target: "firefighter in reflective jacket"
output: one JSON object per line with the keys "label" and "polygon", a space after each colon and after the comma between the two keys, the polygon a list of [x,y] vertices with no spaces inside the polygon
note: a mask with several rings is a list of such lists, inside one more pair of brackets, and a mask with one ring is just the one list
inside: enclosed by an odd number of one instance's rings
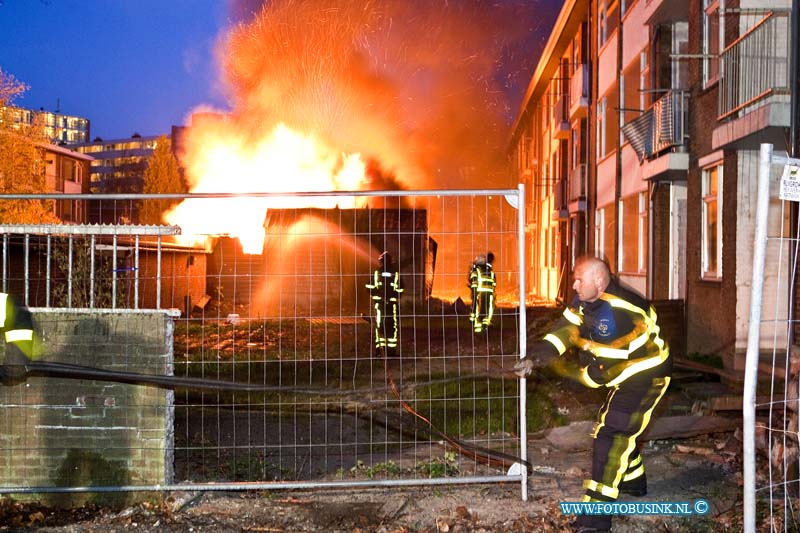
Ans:
{"label": "firefighter in reflective jacket", "polygon": [[[617,500],[620,493],[637,496],[646,495],[647,487],[639,440],[650,422],[655,408],[667,390],[670,381],[672,362],[668,346],[661,336],[655,310],[645,299],[613,282],[607,264],[594,257],[582,257],[577,261],[573,274],[576,296],[551,332],[532,344],[526,355],[515,365],[515,372],[523,378],[535,368],[552,361],[566,374],[593,388],[606,387],[609,393],[599,411],[593,434],[592,478],[584,482],[584,502],[612,502]],[[577,531],[601,531],[611,529],[611,515],[580,515],[574,524]],[[570,366],[560,357],[571,348],[577,348],[580,364]]]}
{"label": "firefighter in reflective jacket", "polygon": [[17,304],[11,295],[4,293],[0,293],[0,316],[5,342],[5,356],[3,364],[0,368],[0,380],[7,383],[12,382],[17,378],[25,377],[26,371],[25,366],[32,356],[33,342],[33,329],[31,315],[27,308]]}
{"label": "firefighter in reflective jacket", "polygon": [[476,257],[469,274],[469,285],[471,290],[472,302],[470,317],[475,332],[480,332],[491,325],[495,305],[494,298],[495,294],[496,280],[492,265],[494,257],[491,251],[484,256],[482,254]]}
{"label": "firefighter in reflective jacket", "polygon": [[400,285],[399,273],[394,267],[391,255],[385,251],[379,257],[379,268],[374,271],[372,282],[366,285],[370,292],[373,307],[374,345],[378,353],[386,351],[386,355],[391,357],[396,356],[399,336],[398,309],[399,297],[403,290]]}

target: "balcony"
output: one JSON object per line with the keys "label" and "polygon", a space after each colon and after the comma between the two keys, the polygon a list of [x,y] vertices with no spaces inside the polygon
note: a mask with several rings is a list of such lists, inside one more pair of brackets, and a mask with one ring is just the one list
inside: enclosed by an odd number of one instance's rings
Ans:
{"label": "balcony", "polygon": [[560,179],[554,184],[553,195],[554,193],[552,219],[569,219],[569,214],[567,202],[567,198],[568,180]]}
{"label": "balcony", "polygon": [[670,90],[640,116],[624,125],[622,129],[626,140],[630,142],[641,162],[654,159],[667,150],[674,151],[683,151],[685,147],[686,125],[688,109],[688,93],[680,90]]}
{"label": "balcony", "polygon": [[784,129],[790,126],[790,58],[789,11],[765,11],[758,14],[756,21],[740,36],[723,50],[720,56],[721,77],[719,86],[718,119],[722,124],[713,131],[712,143],[713,149],[730,148],[756,148],[763,141],[783,146],[785,139]]}
{"label": "balcony", "polygon": [[568,103],[568,95],[562,94],[556,102],[553,108],[553,139],[568,139],[570,134],[570,128],[568,118],[568,111],[567,107]]}
{"label": "balcony", "polygon": [[567,198],[568,202],[567,209],[570,214],[586,211],[586,164],[578,164],[572,171],[568,179],[567,188]]}
{"label": "balcony", "polygon": [[570,104],[569,111],[569,118],[572,120],[585,117],[588,111],[589,91],[589,74],[587,65],[582,64],[578,66],[570,80],[570,85],[569,100]]}
{"label": "balcony", "polygon": [[644,18],[647,24],[654,28],[663,24],[667,24],[678,21],[688,21],[689,5],[689,0],[647,0],[645,6]]}

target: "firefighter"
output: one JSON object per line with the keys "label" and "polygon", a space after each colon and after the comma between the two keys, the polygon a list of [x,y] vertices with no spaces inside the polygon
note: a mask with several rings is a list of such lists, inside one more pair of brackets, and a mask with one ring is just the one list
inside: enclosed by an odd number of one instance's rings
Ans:
{"label": "firefighter", "polygon": [[31,359],[33,347],[33,330],[31,314],[28,309],[17,304],[14,298],[9,294],[0,292],[0,316],[5,342],[5,358],[3,364],[0,368],[0,380],[7,383],[12,383],[16,380],[24,377],[26,373],[26,365]]}
{"label": "firefighter", "polygon": [[481,332],[491,325],[495,304],[494,298],[495,294],[496,280],[492,265],[495,256],[489,251],[486,255],[478,255],[472,265],[468,278],[471,291],[472,301],[471,311],[469,320],[473,323],[473,332]]}
{"label": "firefighter", "polygon": [[[656,406],[665,394],[670,381],[672,362],[668,346],[661,336],[655,310],[643,297],[618,285],[612,278],[605,262],[593,257],[582,257],[577,262],[573,273],[575,297],[551,332],[532,344],[526,355],[515,366],[514,371],[523,378],[533,370],[552,361],[565,374],[576,378],[590,388],[606,387],[608,394],[599,411],[593,434],[592,476],[584,484],[583,502],[614,502],[622,494],[642,496],[648,491],[640,447],[640,438],[650,423]],[[579,515],[574,526],[576,531],[605,531],[611,528],[611,515]],[[578,365],[570,365],[561,358],[571,347],[578,349]]]}
{"label": "firefighter", "polygon": [[399,272],[395,269],[392,258],[388,251],[384,251],[379,257],[379,268],[374,271],[372,282],[365,285],[370,291],[373,309],[374,341],[375,348],[379,353],[384,352],[389,357],[395,357],[397,353],[399,331],[398,308],[400,294],[404,291],[400,284]]}

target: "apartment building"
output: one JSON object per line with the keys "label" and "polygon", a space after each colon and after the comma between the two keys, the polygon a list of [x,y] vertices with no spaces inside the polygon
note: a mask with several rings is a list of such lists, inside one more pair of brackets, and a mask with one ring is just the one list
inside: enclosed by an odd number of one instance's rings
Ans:
{"label": "apartment building", "polygon": [[[143,136],[135,134],[128,138],[107,140],[97,139],[92,142],[80,144],[75,147],[79,152],[89,155],[93,158],[90,174],[90,189],[92,193],[110,194],[143,193],[144,175],[150,157],[154,153],[159,136]],[[90,221],[96,223],[129,223],[137,221],[138,205],[132,201],[97,201],[90,204]]]}
{"label": "apartment building", "polygon": [[[586,252],[606,259],[622,282],[650,298],[675,319],[681,337],[671,341],[680,352],[722,355],[726,367],[741,369],[746,344],[758,150],[760,142],[774,142],[776,150],[785,149],[790,125],[790,58],[788,1],[664,0],[566,0],[551,34],[514,123],[509,149],[519,179],[528,187],[526,233],[528,247],[529,295],[555,301],[570,298],[569,275],[576,256]],[[779,265],[772,264],[766,284],[776,286]],[[788,294],[775,303],[778,308],[788,306]],[[789,220],[770,220],[774,227]]]}
{"label": "apartment building", "polygon": [[86,118],[49,111],[42,109],[36,110],[16,107],[12,107],[9,114],[4,114],[17,124],[40,127],[44,136],[53,144],[69,145],[88,142],[90,137],[90,121]]}
{"label": "apartment building", "polygon": [[526,217],[525,226],[528,297],[559,302],[567,297],[570,283],[570,266],[578,255],[586,253],[588,242],[587,174],[589,159],[589,55],[588,0],[568,0],[563,6],[528,87],[512,130],[511,151],[519,181],[526,185]]}

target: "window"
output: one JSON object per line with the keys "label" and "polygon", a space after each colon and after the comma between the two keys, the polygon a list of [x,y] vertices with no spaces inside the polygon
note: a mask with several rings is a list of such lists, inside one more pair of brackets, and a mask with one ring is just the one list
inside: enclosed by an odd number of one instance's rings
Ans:
{"label": "window", "polygon": [[[678,56],[688,54],[688,22],[676,22],[672,24],[672,54]],[[671,87],[674,89],[683,89],[688,88],[688,62],[678,58],[671,61]]]}
{"label": "window", "polygon": [[597,110],[597,158],[602,159],[606,153],[606,135],[605,126],[606,118],[607,98],[603,97],[598,103]]}
{"label": "window", "polygon": [[613,205],[610,205],[597,210],[595,220],[595,252],[596,256],[606,260],[612,271],[616,270],[615,249],[615,215]]}
{"label": "window", "polygon": [[719,76],[719,60],[718,56],[720,51],[719,46],[719,0],[703,0],[703,18],[702,22],[703,36],[703,55],[715,56],[703,60],[703,80],[704,86],[710,85],[718,80]]}
{"label": "window", "polygon": [[721,164],[702,170],[702,198],[701,255],[701,274],[704,279],[720,279],[722,275],[722,192],[722,183],[723,168]]}
{"label": "window", "polygon": [[647,217],[647,196],[645,192],[641,192],[622,199],[620,227],[622,232],[621,239],[621,255],[620,262],[622,271],[632,273],[642,273],[646,271],[647,259],[648,230]]}
{"label": "window", "polygon": [[647,94],[647,90],[649,87],[649,74],[650,70],[649,65],[649,51],[643,51],[640,53],[639,70],[639,108],[643,110],[647,109],[648,103],[646,99]]}
{"label": "window", "polygon": [[598,10],[598,48],[602,48],[606,41],[608,37],[607,12],[605,2],[602,2]]}

